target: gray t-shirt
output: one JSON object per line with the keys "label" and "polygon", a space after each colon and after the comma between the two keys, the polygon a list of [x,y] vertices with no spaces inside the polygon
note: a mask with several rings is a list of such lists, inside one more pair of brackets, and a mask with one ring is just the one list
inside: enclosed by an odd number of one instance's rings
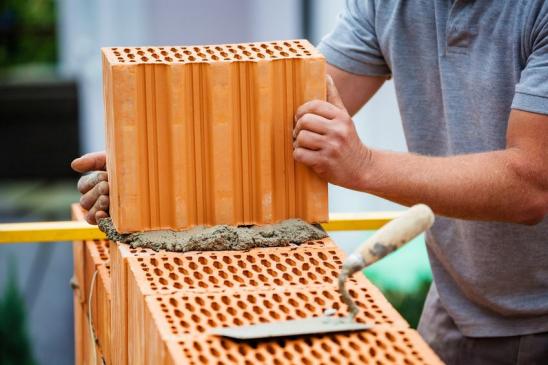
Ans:
{"label": "gray t-shirt", "polygon": [[[548,115],[548,1],[540,0],[455,0],[347,0],[346,8],[342,13],[334,30],[323,39],[319,47],[330,64],[355,74],[393,77],[409,151],[434,156],[446,156],[504,149],[508,119],[511,108]],[[520,335],[548,331],[548,218],[534,226],[492,222],[470,221],[438,217],[436,223],[427,235],[427,245],[435,282],[442,303],[464,335],[475,337]]]}

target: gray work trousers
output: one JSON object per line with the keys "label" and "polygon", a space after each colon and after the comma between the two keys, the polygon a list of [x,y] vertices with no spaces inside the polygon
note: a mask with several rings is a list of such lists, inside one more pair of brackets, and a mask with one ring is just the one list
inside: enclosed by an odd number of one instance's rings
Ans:
{"label": "gray work trousers", "polygon": [[419,332],[430,346],[447,365],[502,365],[506,364],[519,365],[548,365],[548,333],[542,333],[518,336],[477,338],[467,337],[461,334],[454,322],[448,314],[440,301],[433,284],[428,295],[418,327]]}

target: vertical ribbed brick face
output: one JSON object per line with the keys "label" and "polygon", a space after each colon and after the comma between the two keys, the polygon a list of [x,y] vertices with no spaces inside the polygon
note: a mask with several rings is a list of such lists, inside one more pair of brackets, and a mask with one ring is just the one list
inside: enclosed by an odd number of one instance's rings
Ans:
{"label": "vertical ribbed brick face", "polygon": [[166,228],[177,230],[200,224],[262,224],[298,217],[310,222],[322,222],[328,220],[327,197],[327,184],[306,167],[294,161],[292,155],[292,134],[295,110],[306,101],[325,98],[325,59],[306,40],[294,41],[190,47],[103,48],[103,75],[106,118],[107,146],[112,218],[119,232],[127,232]]}

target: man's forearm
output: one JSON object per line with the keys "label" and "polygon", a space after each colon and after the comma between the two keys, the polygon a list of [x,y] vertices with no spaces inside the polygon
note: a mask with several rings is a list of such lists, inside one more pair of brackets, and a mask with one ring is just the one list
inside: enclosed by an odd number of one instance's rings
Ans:
{"label": "man's forearm", "polygon": [[464,219],[506,221],[520,223],[535,223],[543,218],[545,207],[545,190],[535,180],[534,176],[522,176],[520,166],[524,162],[518,150],[508,149],[499,151],[449,157],[436,157],[422,156],[409,153],[400,153],[372,150],[360,183],[360,190],[406,205],[411,205],[421,202],[429,205],[437,214]]}

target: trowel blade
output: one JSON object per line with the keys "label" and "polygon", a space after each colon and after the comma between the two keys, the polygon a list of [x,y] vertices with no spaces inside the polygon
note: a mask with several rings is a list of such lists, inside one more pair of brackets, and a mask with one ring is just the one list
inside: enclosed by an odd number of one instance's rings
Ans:
{"label": "trowel blade", "polygon": [[328,333],[365,330],[370,329],[373,325],[358,323],[353,321],[346,317],[317,317],[308,319],[284,321],[232,327],[221,327],[212,329],[210,333],[213,334],[240,340],[268,338],[275,337],[282,337]]}

